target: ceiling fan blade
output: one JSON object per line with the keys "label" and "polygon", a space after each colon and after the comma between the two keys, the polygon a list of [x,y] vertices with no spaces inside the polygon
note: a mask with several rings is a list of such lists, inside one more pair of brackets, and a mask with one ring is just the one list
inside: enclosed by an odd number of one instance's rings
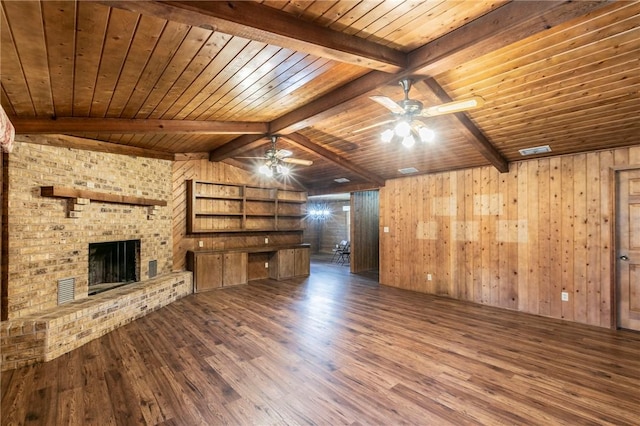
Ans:
{"label": "ceiling fan blade", "polygon": [[374,95],[376,96],[370,96],[370,99],[378,103],[393,112],[397,114],[401,114],[405,112],[403,108],[394,101],[388,97],[384,96]]}
{"label": "ceiling fan blade", "polygon": [[386,124],[391,123],[395,121],[395,119],[388,119],[390,120],[386,120],[367,126],[363,127],[353,131],[353,133],[359,133],[370,129],[373,128],[385,125]]}
{"label": "ceiling fan blade", "polygon": [[293,158],[284,158],[283,157],[282,162],[292,164],[307,166],[313,165],[313,161]]}
{"label": "ceiling fan blade", "polygon": [[484,104],[484,99],[478,96],[470,98],[451,102],[426,108],[425,107],[418,116],[429,117],[447,114],[464,111],[480,107]]}
{"label": "ceiling fan blade", "polygon": [[292,152],[288,150],[284,149],[281,149],[276,151],[275,156],[276,158],[280,158],[280,159],[291,156],[292,154]]}
{"label": "ceiling fan blade", "polygon": [[263,156],[241,156],[239,157],[233,157],[236,159],[259,159],[263,160],[267,159]]}

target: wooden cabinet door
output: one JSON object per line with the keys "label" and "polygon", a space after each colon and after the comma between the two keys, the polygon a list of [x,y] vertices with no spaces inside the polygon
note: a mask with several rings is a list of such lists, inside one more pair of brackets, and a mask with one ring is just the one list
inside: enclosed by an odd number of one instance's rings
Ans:
{"label": "wooden cabinet door", "polygon": [[242,284],[246,284],[248,279],[247,275],[248,261],[248,254],[245,252],[236,252],[234,253],[225,253],[224,256],[223,283],[224,286],[228,286]]}
{"label": "wooden cabinet door", "polygon": [[295,251],[295,259],[294,272],[295,276],[304,276],[310,274],[310,257],[309,248],[296,248]]}
{"label": "wooden cabinet door", "polygon": [[294,276],[295,270],[295,249],[284,249],[282,250],[278,250],[278,275],[277,279],[284,279],[289,278]]}
{"label": "wooden cabinet door", "polygon": [[279,253],[280,252],[276,251],[269,254],[268,267],[268,274],[270,279],[274,279],[278,280],[279,278],[279,267],[278,269],[279,262]]}
{"label": "wooden cabinet door", "polygon": [[223,258],[221,254],[197,254],[195,257],[194,275],[195,281],[195,292],[198,292],[210,290],[221,287],[223,283],[222,275],[223,267]]}

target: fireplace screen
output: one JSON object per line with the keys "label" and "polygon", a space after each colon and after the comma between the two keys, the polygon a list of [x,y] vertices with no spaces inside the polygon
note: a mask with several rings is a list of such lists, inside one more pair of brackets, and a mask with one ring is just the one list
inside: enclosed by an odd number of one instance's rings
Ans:
{"label": "fireplace screen", "polygon": [[124,241],[120,241],[96,243],[89,244],[89,295],[95,294],[133,282],[139,281],[140,271],[140,240],[128,240]]}

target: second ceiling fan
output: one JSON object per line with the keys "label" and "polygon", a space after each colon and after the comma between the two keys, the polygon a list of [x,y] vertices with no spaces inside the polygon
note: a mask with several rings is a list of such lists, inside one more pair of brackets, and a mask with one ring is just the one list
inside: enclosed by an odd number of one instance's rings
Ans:
{"label": "second ceiling fan", "polygon": [[373,96],[369,97],[392,112],[396,117],[359,130],[360,131],[394,122],[394,127],[384,130],[381,135],[383,142],[390,142],[395,138],[399,138],[405,146],[409,147],[416,143],[416,137],[425,142],[431,141],[435,134],[419,119],[464,111],[482,106],[485,102],[481,97],[477,96],[466,99],[446,103],[425,108],[421,101],[409,98],[409,94],[413,81],[407,78],[399,81],[404,93],[404,99],[397,102],[385,96]]}
{"label": "second ceiling fan", "polygon": [[291,171],[287,164],[292,164],[305,166],[309,166],[313,164],[313,161],[309,160],[291,158],[292,152],[285,149],[277,149],[276,144],[278,139],[278,135],[271,135],[269,138],[271,143],[271,147],[265,153],[264,157],[240,157],[243,158],[258,158],[264,160],[264,163],[259,167],[258,171],[262,174],[269,177],[278,176],[287,176]]}

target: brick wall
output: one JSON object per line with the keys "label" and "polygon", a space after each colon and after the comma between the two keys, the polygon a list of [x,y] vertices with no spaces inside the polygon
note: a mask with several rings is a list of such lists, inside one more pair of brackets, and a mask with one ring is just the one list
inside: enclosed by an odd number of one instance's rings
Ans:
{"label": "brick wall", "polygon": [[[12,153],[8,156],[7,169],[8,176],[7,243],[7,279],[3,293],[3,316],[11,320],[57,307],[57,280],[75,277],[75,299],[87,297],[88,281],[88,243],[134,239],[141,239],[141,280],[148,279],[148,262],[155,259],[158,263],[158,276],[172,272],[171,191],[172,161],[81,150],[28,143],[28,136],[18,136]],[[83,207],[79,218],[68,218],[69,201],[65,199],[41,197],[39,187],[55,185],[115,194],[165,200],[169,203],[150,216],[148,207],[97,202],[93,201]]]}

